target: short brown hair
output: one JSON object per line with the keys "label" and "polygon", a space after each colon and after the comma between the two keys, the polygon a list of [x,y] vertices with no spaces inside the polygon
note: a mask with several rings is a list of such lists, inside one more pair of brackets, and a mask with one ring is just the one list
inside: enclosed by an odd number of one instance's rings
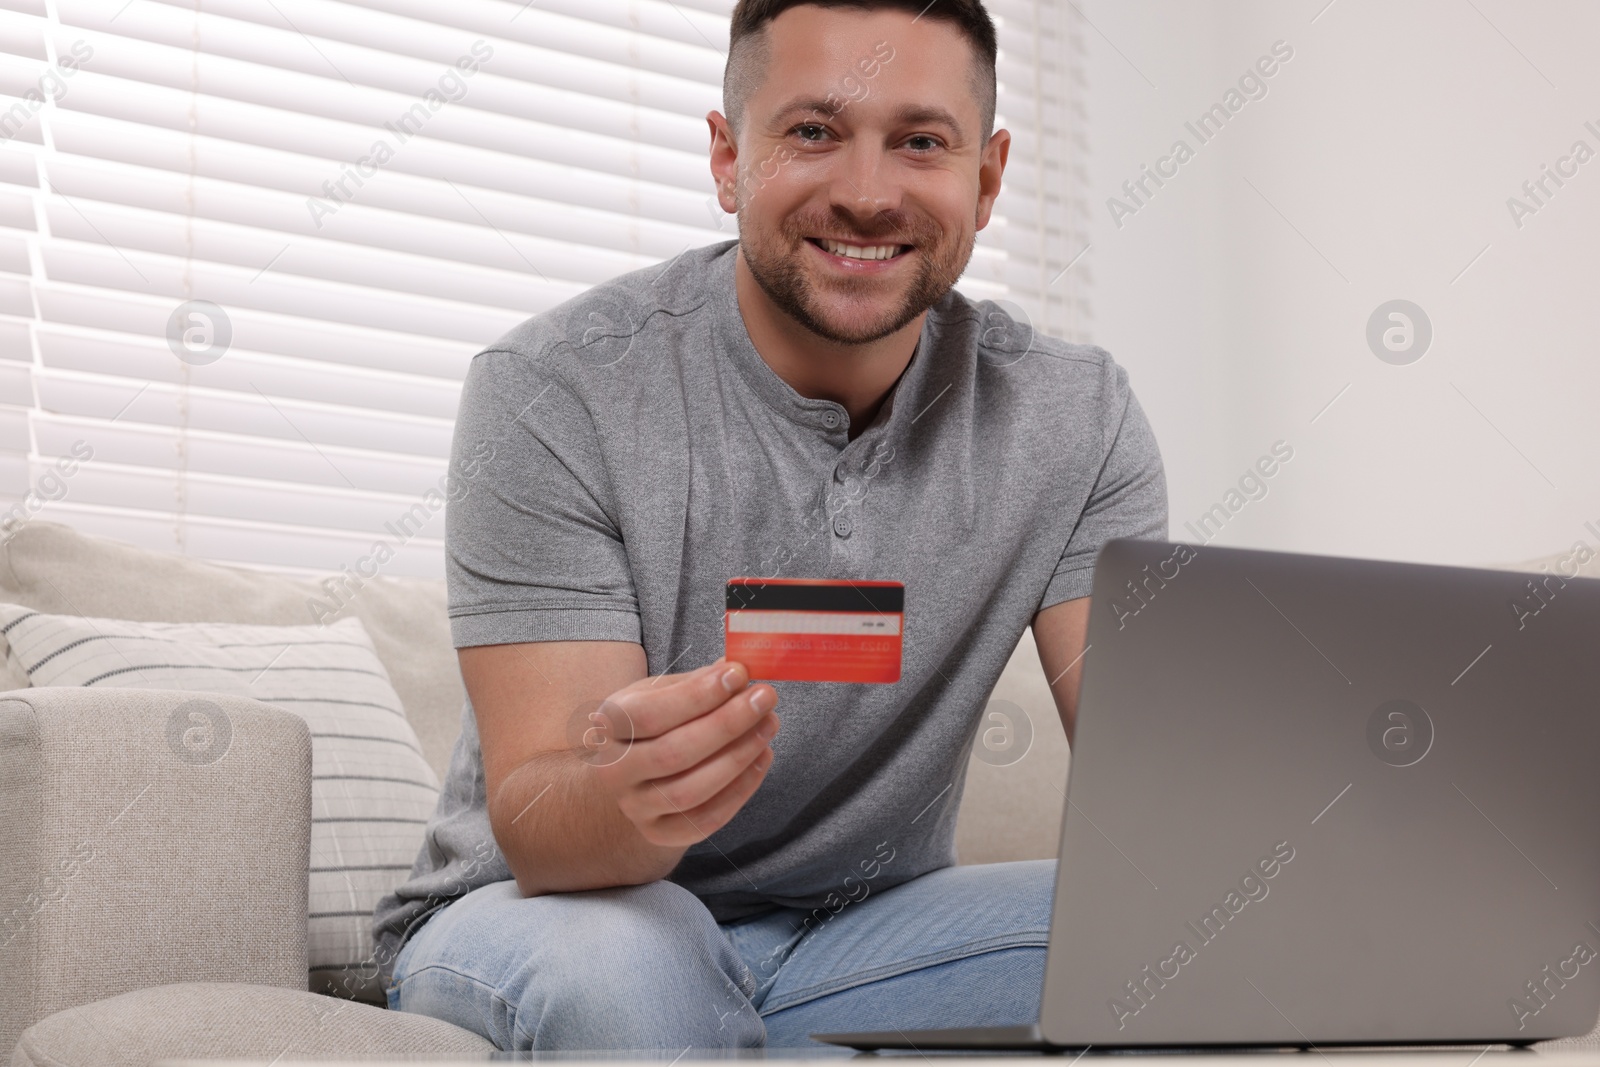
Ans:
{"label": "short brown hair", "polygon": [[952,23],[971,45],[977,61],[973,88],[979,102],[984,144],[992,134],[996,104],[996,63],[998,46],[996,28],[981,0],[801,0],[739,0],[731,18],[729,48],[723,83],[724,112],[737,137],[742,124],[745,100],[756,87],[767,58],[766,24],[788,9],[806,4],[828,8],[845,7],[866,10],[900,9],[924,18]]}

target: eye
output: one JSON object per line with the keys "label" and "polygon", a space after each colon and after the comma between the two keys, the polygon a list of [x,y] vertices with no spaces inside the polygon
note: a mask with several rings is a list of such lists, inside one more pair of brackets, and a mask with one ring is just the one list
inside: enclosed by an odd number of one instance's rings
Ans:
{"label": "eye", "polygon": [[915,135],[907,140],[906,144],[915,152],[922,154],[934,151],[941,146],[940,142],[930,135]]}
{"label": "eye", "polygon": [[[828,134],[826,127],[816,124],[801,124],[791,129],[790,133],[799,135],[801,140],[810,143],[820,143],[821,139]],[[810,136],[807,131],[810,131]]]}

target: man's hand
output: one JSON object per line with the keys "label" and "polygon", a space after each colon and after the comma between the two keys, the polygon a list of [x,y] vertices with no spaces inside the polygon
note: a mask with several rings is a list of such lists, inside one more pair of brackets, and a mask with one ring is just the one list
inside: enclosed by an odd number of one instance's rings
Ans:
{"label": "man's hand", "polygon": [[776,692],[769,684],[750,686],[744,665],[722,660],[694,671],[648,677],[642,646],[631,641],[564,641],[472,646],[458,650],[461,668],[479,735],[489,818],[494,837],[523,896],[641,884],[669,876],[687,848],[724,826],[757,790],[773,758],[768,743],[777,727]]}
{"label": "man's hand", "polygon": [[750,686],[744,665],[721,659],[694,671],[642,679],[611,694],[595,714],[615,736],[607,742],[623,745],[621,752],[595,762],[595,774],[616,807],[630,820],[641,838],[654,845],[686,847],[705,839],[732,819],[759,787],[774,756],[768,743],[779,728],[776,690],[768,684]]}

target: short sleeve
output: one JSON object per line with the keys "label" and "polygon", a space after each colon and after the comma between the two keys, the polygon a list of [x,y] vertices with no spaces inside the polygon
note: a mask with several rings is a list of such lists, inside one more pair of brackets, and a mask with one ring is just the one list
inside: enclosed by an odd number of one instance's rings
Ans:
{"label": "short sleeve", "polygon": [[474,357],[465,378],[452,442],[445,541],[447,592],[454,647],[555,640],[640,640],[638,605],[627,553],[616,519],[614,495],[591,416],[571,387],[537,357],[493,348]]}
{"label": "short sleeve", "polygon": [[1116,389],[1112,398],[1120,398],[1120,410],[1107,423],[1114,428],[1098,477],[1040,602],[1039,610],[1073,599],[1090,595],[1093,569],[1100,547],[1114,538],[1165,539],[1168,533],[1168,502],[1164,469],[1157,442],[1140,405],[1126,383],[1126,371],[1115,366]]}

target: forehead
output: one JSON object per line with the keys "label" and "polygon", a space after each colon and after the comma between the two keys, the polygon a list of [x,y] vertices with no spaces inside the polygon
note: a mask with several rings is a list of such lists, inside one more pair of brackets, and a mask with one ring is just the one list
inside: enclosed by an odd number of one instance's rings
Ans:
{"label": "forehead", "polygon": [[768,59],[762,85],[749,101],[757,111],[769,112],[802,94],[824,99],[830,92],[859,112],[877,102],[897,107],[909,101],[942,106],[961,118],[979,114],[979,104],[973,93],[974,48],[952,22],[922,18],[905,10],[868,10],[800,4],[783,12],[766,25]]}

